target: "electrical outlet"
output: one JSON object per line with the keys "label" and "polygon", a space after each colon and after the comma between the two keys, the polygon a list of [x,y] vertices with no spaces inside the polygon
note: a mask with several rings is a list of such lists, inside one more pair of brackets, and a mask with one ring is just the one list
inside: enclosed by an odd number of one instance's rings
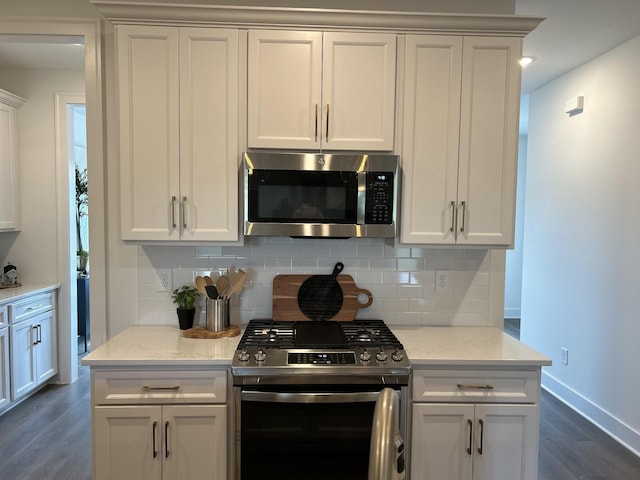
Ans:
{"label": "electrical outlet", "polygon": [[163,292],[170,292],[172,284],[172,271],[168,269],[157,270],[158,286],[158,291]]}
{"label": "electrical outlet", "polygon": [[444,292],[449,290],[449,270],[436,270],[435,275],[435,288],[436,292]]}
{"label": "electrical outlet", "polygon": [[564,347],[562,347],[561,350],[561,361],[563,365],[568,365],[568,349]]}

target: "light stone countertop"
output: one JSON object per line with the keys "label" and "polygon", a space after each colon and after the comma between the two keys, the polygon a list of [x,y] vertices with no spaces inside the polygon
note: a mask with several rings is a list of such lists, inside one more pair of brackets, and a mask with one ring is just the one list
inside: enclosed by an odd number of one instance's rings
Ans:
{"label": "light stone countertop", "polygon": [[[536,367],[551,365],[551,360],[496,328],[480,327],[413,327],[391,326],[392,330],[403,344],[413,367],[444,366],[500,366]],[[81,360],[82,365],[99,366],[177,366],[185,365],[198,366],[215,365],[225,367],[230,366],[240,336],[217,339],[191,339],[183,338],[177,326],[132,326],[90,353]]]}
{"label": "light stone countertop", "polygon": [[0,289],[0,306],[20,300],[28,296],[46,292],[60,287],[60,284],[22,284],[22,286],[14,288],[4,288]]}
{"label": "light stone countertop", "polygon": [[237,345],[241,337],[239,336],[214,339],[194,339],[182,337],[181,330],[176,326],[132,326],[97,348],[81,359],[82,365],[99,366],[207,366],[216,365],[224,367],[230,366]]}
{"label": "light stone countertop", "polygon": [[404,346],[413,367],[430,366],[531,366],[539,367],[551,365],[551,359],[543,355],[497,328],[482,327],[411,327],[391,326],[392,330]]}

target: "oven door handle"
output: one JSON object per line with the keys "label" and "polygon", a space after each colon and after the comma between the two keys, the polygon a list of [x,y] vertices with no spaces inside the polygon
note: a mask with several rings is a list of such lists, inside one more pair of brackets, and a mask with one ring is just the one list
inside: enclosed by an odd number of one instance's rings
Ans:
{"label": "oven door handle", "polygon": [[241,391],[241,401],[281,403],[301,403],[305,404],[314,403],[347,403],[370,402],[376,402],[380,391],[366,392],[275,392],[253,391]]}

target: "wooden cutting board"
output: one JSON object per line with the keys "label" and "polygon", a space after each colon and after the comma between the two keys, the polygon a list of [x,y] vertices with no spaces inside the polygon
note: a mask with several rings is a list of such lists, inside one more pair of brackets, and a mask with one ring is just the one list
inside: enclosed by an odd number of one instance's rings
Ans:
{"label": "wooden cutting board", "polygon": [[[280,321],[286,321],[309,320],[301,311],[298,305],[298,291],[303,282],[313,275],[277,275],[273,281],[273,292],[272,315],[273,320]],[[351,321],[355,320],[356,314],[359,309],[369,307],[373,301],[371,291],[357,287],[352,276],[342,274],[337,276],[337,280],[341,287],[343,292],[343,303],[341,309],[331,320],[342,321]],[[358,298],[362,293],[368,297],[366,303],[360,303]]]}

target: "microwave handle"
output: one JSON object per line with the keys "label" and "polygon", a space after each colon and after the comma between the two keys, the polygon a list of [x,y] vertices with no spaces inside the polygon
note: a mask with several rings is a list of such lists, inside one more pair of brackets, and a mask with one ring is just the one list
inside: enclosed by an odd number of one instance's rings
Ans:
{"label": "microwave handle", "polygon": [[399,430],[399,400],[395,391],[390,388],[385,388],[379,393],[374,412],[370,450],[368,480],[405,480],[405,470],[404,443]]}
{"label": "microwave handle", "polygon": [[367,175],[366,171],[361,171],[363,172],[358,172],[357,177],[358,188],[357,195],[357,216],[356,220],[358,225],[365,225],[366,198],[367,190],[367,186],[366,179]]}

